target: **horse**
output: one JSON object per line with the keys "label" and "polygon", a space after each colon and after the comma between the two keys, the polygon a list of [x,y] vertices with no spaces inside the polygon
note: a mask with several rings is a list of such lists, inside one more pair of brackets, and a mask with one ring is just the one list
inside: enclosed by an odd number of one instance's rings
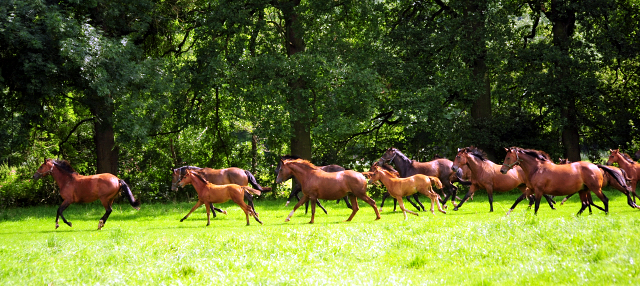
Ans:
{"label": "horse", "polygon": [[[302,190],[300,184],[294,184],[293,188],[286,202],[285,206],[288,206],[291,200],[295,197],[300,202],[298,195]],[[317,167],[321,169],[326,172],[337,172],[347,170],[343,167],[338,165],[332,164],[334,165],[320,166]],[[292,155],[285,155],[280,158],[283,159],[303,159],[298,156]],[[323,210],[325,214],[329,214],[326,210],[321,204],[319,200],[317,202],[317,206]],[[346,196],[343,198],[347,206],[347,207],[351,209],[351,205],[350,204]],[[309,202],[305,202],[305,215],[308,211]],[[278,164],[275,171],[276,175],[279,171],[280,165],[280,160]],[[337,203],[340,203],[341,199],[337,199]],[[285,178],[284,181],[291,179],[289,178]]]}
{"label": "horse", "polygon": [[351,201],[352,208],[352,212],[350,216],[346,221],[351,221],[359,209],[357,202],[357,198],[363,200],[373,208],[376,215],[376,220],[380,219],[380,215],[374,200],[367,196],[367,181],[363,174],[350,170],[329,173],[322,170],[306,160],[302,159],[281,159],[276,181],[276,183],[282,183],[286,178],[295,177],[297,181],[301,184],[303,195],[302,199],[295,205],[292,211],[284,221],[288,222],[297,208],[307,201],[311,201],[311,208],[312,214],[310,223],[314,223],[316,201],[320,199],[336,200],[342,198],[348,194]]}
{"label": "horse", "polygon": [[[581,214],[590,204],[588,198],[589,191],[594,192],[604,204],[604,212],[608,214],[608,198],[603,194],[601,189],[603,180],[603,176],[601,170],[596,165],[589,162],[580,161],[565,165],[557,165],[553,163],[545,152],[536,150],[524,149],[517,147],[505,148],[507,153],[500,171],[505,174],[516,165],[520,165],[524,172],[526,185],[535,193],[535,215],[539,208],[540,200],[543,194],[547,194],[557,196],[565,196],[579,192],[582,203],[582,207],[577,214]],[[623,180],[614,174],[614,176],[618,181]]]}
{"label": "horse", "polygon": [[[631,189],[628,183],[630,180],[627,175],[625,170],[612,166],[605,166],[598,164],[599,169],[600,167],[603,174],[603,183],[602,187],[610,186],[626,195],[628,200],[628,204],[633,208],[640,208],[640,206],[636,205],[633,201],[630,195],[630,191]],[[604,168],[611,168],[614,172],[619,173],[622,178],[625,179],[621,181],[625,184],[621,184],[608,172],[604,171]],[[568,164],[571,162],[567,159],[560,158],[559,164]],[[568,195],[562,200],[560,205],[563,205],[572,195]]]}
{"label": "horse", "polygon": [[626,154],[619,151],[619,149],[614,150],[610,150],[610,154],[608,160],[605,164],[610,166],[614,163],[618,163],[620,169],[625,170],[630,180],[630,190],[634,203],[636,197],[640,198],[636,193],[636,189],[638,182],[640,179],[640,164],[632,160],[629,155]]}
{"label": "horse", "polygon": [[[250,184],[262,193],[271,191],[271,187],[262,187],[257,181],[250,171],[234,167],[223,169],[202,168],[191,166],[183,166],[183,167],[172,169],[172,181],[171,190],[176,191],[178,188],[178,182],[186,175],[186,170],[190,170],[195,172],[206,179],[207,181],[217,185],[234,184],[242,186],[246,186]],[[211,203],[210,207],[213,211],[213,217],[216,217],[215,211],[225,214],[228,212],[217,208],[215,208]],[[251,196],[249,193],[245,193],[245,199],[249,200],[249,205],[255,210]]]}
{"label": "horse", "polygon": [[[490,205],[490,212],[493,212],[493,192],[506,192],[518,187],[523,194],[526,194],[526,187],[523,170],[518,166],[510,170],[505,174],[500,173],[501,165],[496,164],[489,160],[484,152],[476,147],[473,146],[459,149],[451,167],[455,172],[462,166],[467,166],[470,171],[470,175],[471,187],[467,193],[461,201],[454,209],[456,212],[464,203],[464,202],[478,190],[483,189],[487,191]],[[551,208],[555,209],[551,200],[546,194],[545,196]],[[517,200],[517,202],[510,208],[509,213],[510,213],[521,200]]]}
{"label": "horse", "polygon": [[[417,174],[438,177],[446,188],[445,197],[441,204],[446,204],[448,198],[456,198],[457,187],[452,184],[454,182],[459,182],[466,185],[471,183],[461,178],[463,175],[461,170],[455,172],[451,169],[452,161],[445,159],[437,159],[427,162],[418,162],[408,158],[396,148],[391,147],[387,149],[381,157],[378,162],[380,166],[385,162],[393,162],[398,170],[401,177],[408,177]],[[418,201],[421,206],[422,204]]]}
{"label": "horse", "polygon": [[402,211],[403,211],[404,219],[407,220],[407,212],[414,215],[418,216],[418,213],[405,209],[402,198],[418,192],[423,194],[431,199],[431,207],[430,211],[435,215],[434,208],[434,204],[437,202],[438,210],[443,213],[447,214],[441,207],[438,194],[434,192],[432,188],[435,184],[436,187],[442,188],[442,184],[439,179],[435,177],[431,177],[419,174],[405,178],[399,178],[394,174],[384,169],[379,166],[375,166],[374,170],[371,174],[368,182],[372,184],[377,181],[381,181],[385,186],[390,194],[397,200]]}
{"label": "horse", "polygon": [[99,199],[106,211],[102,218],[99,221],[98,230],[102,229],[112,211],[112,205],[119,192],[126,198],[134,209],[139,210],[141,202],[135,199],[129,187],[126,182],[113,175],[108,173],[86,176],[80,175],[73,169],[68,161],[64,160],[45,159],[43,164],[39,167],[33,177],[34,181],[51,174],[59,187],[61,197],[64,199],[57,211],[55,223],[55,228],[59,228],[59,217],[61,217],[64,223],[72,228],[72,223],[66,220],[63,214],[64,210],[72,203],[89,203]]}
{"label": "horse", "polygon": [[246,186],[242,186],[235,184],[230,184],[218,185],[210,183],[202,176],[191,170],[186,170],[185,175],[178,183],[183,187],[188,184],[192,184],[198,193],[198,201],[195,206],[191,209],[187,215],[180,220],[181,222],[188,218],[190,214],[203,204],[206,206],[207,218],[207,226],[210,226],[210,206],[213,203],[223,203],[231,200],[237,204],[244,211],[246,218],[247,226],[250,225],[249,215],[253,216],[255,220],[261,224],[263,224],[259,219],[258,215],[253,207],[244,203],[245,193],[260,195],[260,191]]}

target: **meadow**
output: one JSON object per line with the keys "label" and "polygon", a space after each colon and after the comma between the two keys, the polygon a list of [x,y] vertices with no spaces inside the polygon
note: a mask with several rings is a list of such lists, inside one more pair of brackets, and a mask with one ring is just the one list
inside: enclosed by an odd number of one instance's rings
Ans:
{"label": "meadow", "polygon": [[0,279],[3,285],[120,285],[145,284],[170,285],[203,283],[224,285],[243,284],[334,284],[367,284],[398,285],[429,284],[470,285],[563,284],[582,285],[637,284],[640,280],[640,240],[640,211],[627,206],[625,197],[609,189],[605,194],[611,199],[609,215],[595,209],[593,214],[574,215],[580,207],[577,196],[553,211],[543,202],[536,217],[523,201],[509,217],[504,215],[517,196],[515,192],[494,195],[494,212],[490,214],[486,193],[479,193],[459,211],[433,215],[423,212],[404,221],[401,212],[392,212],[392,202],[387,201],[380,220],[375,222],[372,208],[360,201],[361,209],[351,222],[344,222],[350,213],[343,203],[325,202],[329,215],[317,211],[315,225],[308,224],[310,217],[301,207],[287,224],[283,221],[294,206],[284,207],[284,200],[256,199],[256,206],[264,225],[251,220],[251,226],[245,226],[245,217],[239,207],[231,203],[218,205],[229,212],[212,219],[211,226],[207,227],[204,206],[197,210],[184,222],[179,222],[194,203],[144,204],[139,212],[124,202],[117,203],[106,225],[100,232],[95,229],[104,210],[98,203],[70,206],[65,212],[66,218],[73,223],[73,228],[61,223],[59,230],[54,229],[56,206],[0,209]]}

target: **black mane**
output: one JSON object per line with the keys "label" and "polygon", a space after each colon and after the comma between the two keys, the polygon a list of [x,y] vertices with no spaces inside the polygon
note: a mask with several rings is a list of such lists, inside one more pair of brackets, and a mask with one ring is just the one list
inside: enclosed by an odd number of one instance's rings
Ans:
{"label": "black mane", "polygon": [[485,152],[478,148],[474,146],[469,146],[471,147],[466,147],[465,150],[472,155],[482,160],[482,161],[486,161],[487,159],[487,155]]}
{"label": "black mane", "polygon": [[549,161],[553,162],[550,157],[546,152],[537,150],[529,149],[525,149],[517,147],[513,147],[510,149],[514,149],[537,159],[543,161]]}
{"label": "black mane", "polygon": [[193,172],[190,174],[192,174],[197,178],[199,179],[206,184],[210,183],[209,182],[199,174]]}
{"label": "black mane", "polygon": [[180,175],[183,176],[186,174],[186,170],[199,170],[203,169],[198,167],[192,166],[184,166],[177,169],[180,170]]}
{"label": "black mane", "polygon": [[65,160],[59,160],[56,159],[52,160],[54,165],[60,169],[70,174],[78,174],[71,166],[69,162]]}

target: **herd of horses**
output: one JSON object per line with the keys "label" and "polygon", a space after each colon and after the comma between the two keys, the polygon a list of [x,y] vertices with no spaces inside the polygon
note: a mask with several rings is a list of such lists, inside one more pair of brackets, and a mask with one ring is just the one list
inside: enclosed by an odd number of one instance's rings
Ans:
{"label": "herd of horses", "polygon": [[[640,165],[628,155],[617,150],[611,150],[605,166],[584,161],[570,162],[562,160],[558,165],[543,151],[515,147],[505,148],[506,156],[502,165],[491,162],[483,151],[473,146],[459,149],[453,161],[440,157],[426,163],[411,160],[396,148],[388,148],[368,172],[358,172],[336,165],[316,166],[306,160],[290,155],[281,157],[276,168],[276,183],[282,183],[293,178],[297,181],[286,204],[296,197],[298,202],[284,221],[289,221],[297,209],[303,204],[311,204],[311,219],[309,223],[314,223],[316,205],[326,212],[319,199],[344,201],[352,211],[347,221],[351,221],[359,209],[357,199],[362,200],[372,207],[378,220],[386,198],[391,196],[401,209],[406,221],[407,213],[418,215],[404,206],[404,197],[419,211],[426,211],[418,196],[422,194],[431,200],[431,213],[435,215],[434,206],[444,214],[449,198],[456,211],[479,190],[487,190],[491,213],[493,209],[493,193],[509,191],[518,188],[522,193],[508,211],[507,215],[524,199],[529,199],[529,208],[534,204],[537,215],[542,196],[554,210],[554,196],[566,196],[561,204],[574,194],[579,194],[581,205],[578,215],[588,208],[591,214],[591,206],[608,213],[608,199],[602,191],[603,187],[610,186],[625,194],[630,207],[640,209],[636,202],[636,189],[640,174]],[[202,205],[206,206],[207,226],[210,225],[210,214],[228,213],[213,206],[231,200],[245,212],[247,226],[251,216],[262,225],[252,198],[272,189],[258,184],[252,173],[239,168],[215,169],[185,166],[172,170],[172,191],[191,183],[198,195],[198,201],[181,222],[188,218],[191,213]],[[56,230],[60,216],[66,225],[73,226],[62,214],[71,203],[86,203],[100,200],[106,211],[99,221],[98,230],[103,227],[112,211],[113,202],[120,192],[136,210],[140,208],[140,201],[135,199],[128,185],[122,180],[111,174],[102,174],[83,176],[74,171],[68,161],[46,159],[34,175],[34,180],[51,175],[58,185],[63,202],[57,210]],[[374,200],[367,195],[367,184],[383,184],[387,190],[378,209]],[[456,205],[457,191],[456,182],[469,186],[469,190]],[[600,200],[604,207],[596,206],[591,196],[592,191]],[[435,190],[442,190],[443,199]],[[640,157],[639,150],[635,156]]]}

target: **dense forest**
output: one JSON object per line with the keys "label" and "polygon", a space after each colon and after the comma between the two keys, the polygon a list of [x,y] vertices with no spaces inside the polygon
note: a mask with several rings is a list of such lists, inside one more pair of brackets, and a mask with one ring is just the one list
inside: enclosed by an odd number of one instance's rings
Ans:
{"label": "dense forest", "polygon": [[16,206],[58,202],[54,180],[33,182],[30,178],[44,158],[67,159],[80,174],[113,173],[124,179],[144,202],[183,199],[186,191],[170,192],[171,168],[186,165],[217,168],[235,166],[252,171],[263,185],[274,184],[274,168],[281,154],[296,154],[319,165],[339,164],[362,172],[389,147],[397,147],[414,160],[429,161],[436,155],[452,158],[458,148],[473,145],[482,148],[494,162],[501,163],[507,146],[516,146],[543,150],[555,157],[600,161],[611,147],[633,154],[640,146],[640,4],[639,0],[533,1],[452,0],[414,1],[187,0],[69,1],[0,0],[0,117],[0,206]]}

